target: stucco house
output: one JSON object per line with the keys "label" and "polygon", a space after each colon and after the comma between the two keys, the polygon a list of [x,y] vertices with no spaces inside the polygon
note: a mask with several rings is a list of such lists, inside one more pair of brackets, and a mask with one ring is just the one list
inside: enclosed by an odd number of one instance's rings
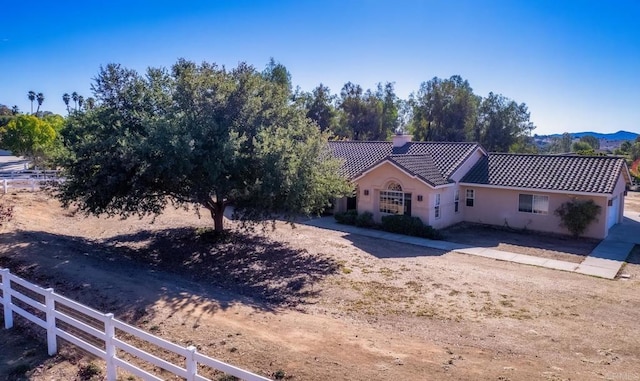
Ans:
{"label": "stucco house", "polygon": [[574,199],[591,199],[602,207],[597,221],[591,224],[584,235],[595,238],[605,238],[612,226],[622,221],[626,187],[630,182],[630,175],[625,160],[619,157],[488,153],[478,143],[460,142],[412,142],[409,135],[395,135],[392,142],[336,141],[328,143],[333,155],[343,160],[343,172],[358,187],[354,198],[336,200],[335,211],[354,209],[371,212],[377,221],[388,214],[405,214],[420,217],[424,223],[439,229],[464,221],[540,231],[570,234],[567,229],[560,227],[560,219],[553,213],[562,203]]}

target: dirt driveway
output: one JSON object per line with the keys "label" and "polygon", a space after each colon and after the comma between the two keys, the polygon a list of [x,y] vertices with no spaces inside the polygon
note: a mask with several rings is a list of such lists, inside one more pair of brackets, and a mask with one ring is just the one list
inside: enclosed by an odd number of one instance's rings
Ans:
{"label": "dirt driveway", "polygon": [[[213,244],[194,227],[207,227],[210,221],[197,219],[193,212],[169,210],[152,224],[150,219],[119,220],[86,218],[60,208],[58,203],[40,194],[22,193],[3,197],[2,202],[15,204],[16,216],[0,237],[0,265],[56,291],[144,328],[177,343],[197,346],[202,352],[268,376],[282,370],[292,380],[604,380],[640,380],[640,342],[637,319],[640,308],[640,254],[638,250],[624,270],[631,278],[611,281],[575,274],[451,253],[302,226],[292,229],[281,223],[276,230],[245,236],[237,234],[222,244]],[[29,352],[40,366],[29,374],[31,380],[78,379],[79,365],[86,361],[70,355],[42,361],[38,353]],[[16,351],[0,368],[0,380],[27,358],[22,346],[2,344],[1,352]],[[640,199],[637,194],[630,194],[631,207]]]}

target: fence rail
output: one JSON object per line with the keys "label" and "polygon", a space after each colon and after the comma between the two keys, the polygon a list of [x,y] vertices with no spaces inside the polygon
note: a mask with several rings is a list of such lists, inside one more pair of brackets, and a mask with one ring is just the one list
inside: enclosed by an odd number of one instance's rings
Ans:
{"label": "fence rail", "polygon": [[43,185],[51,184],[53,182],[59,182],[63,180],[58,176],[59,172],[55,170],[23,170],[19,171],[0,171],[0,182],[4,194],[8,193],[10,189],[25,189],[33,191],[37,190],[43,187]]}
{"label": "fence rail", "polygon": [[[197,373],[199,364],[248,381],[265,381],[269,379],[198,353],[195,346],[183,347],[136,328],[117,319],[110,313],[105,314],[55,293],[50,287],[46,289],[11,274],[9,270],[0,268],[0,289],[2,293],[0,300],[3,308],[4,324],[5,329],[12,328],[14,313],[45,329],[47,333],[48,354],[53,355],[57,352],[57,338],[61,338],[106,361],[106,380],[116,381],[118,367],[145,380],[161,380],[163,379],[119,357],[117,353],[126,353],[189,381],[205,381],[210,380]],[[181,365],[161,358],[140,348],[118,336],[116,330],[131,337],[151,344],[185,359]],[[44,320],[35,314],[46,317]],[[21,287],[29,292],[20,291]]]}

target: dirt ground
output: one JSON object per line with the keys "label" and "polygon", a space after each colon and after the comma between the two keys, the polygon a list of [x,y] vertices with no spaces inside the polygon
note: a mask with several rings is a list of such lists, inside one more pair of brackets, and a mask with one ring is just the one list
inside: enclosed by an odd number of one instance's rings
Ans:
{"label": "dirt ground", "polygon": [[516,230],[493,226],[468,223],[460,223],[442,231],[445,240],[459,243],[517,253],[577,263],[581,263],[590,252],[599,244],[600,240],[587,238],[575,239],[569,236],[531,231]]}
{"label": "dirt ground", "polygon": [[[577,274],[428,249],[299,225],[294,229],[278,222],[276,231],[231,234],[223,243],[213,243],[202,229],[211,225],[208,219],[198,219],[193,211],[169,210],[157,219],[113,219],[86,217],[60,208],[58,203],[41,193],[21,193],[3,196],[0,201],[15,205],[15,219],[0,229],[0,265],[23,277],[135,325],[181,345],[196,345],[201,352],[266,376],[284,375],[291,380],[640,380],[640,332],[637,321],[640,308],[640,252],[637,248],[622,271],[627,277],[610,281]],[[0,330],[0,379],[65,380],[86,379],[87,363],[103,364],[69,350],[48,359],[42,333],[19,329]],[[561,247],[537,247],[570,255],[580,255],[571,240]],[[629,194],[627,206],[640,213],[640,194]],[[499,243],[502,231],[493,230],[493,240]]]}

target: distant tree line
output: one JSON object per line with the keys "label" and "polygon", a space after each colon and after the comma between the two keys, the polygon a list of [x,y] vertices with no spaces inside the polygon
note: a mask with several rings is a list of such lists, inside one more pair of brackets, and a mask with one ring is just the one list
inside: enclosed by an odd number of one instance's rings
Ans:
{"label": "distant tree line", "polygon": [[415,141],[473,141],[481,143],[487,150],[505,152],[536,152],[536,147],[530,133],[535,127],[530,120],[530,115],[526,104],[516,102],[502,95],[491,92],[485,97],[476,95],[468,82],[456,74],[448,79],[434,78],[421,84],[420,89],[406,100],[400,99],[395,93],[393,83],[378,84],[375,90],[365,90],[359,85],[349,82],[344,85],[339,94],[332,95],[329,88],[321,84],[310,92],[297,91],[294,96],[306,110],[308,117],[316,122],[321,131],[330,131],[337,138],[359,140],[388,140],[393,133],[402,132],[412,134]]}

